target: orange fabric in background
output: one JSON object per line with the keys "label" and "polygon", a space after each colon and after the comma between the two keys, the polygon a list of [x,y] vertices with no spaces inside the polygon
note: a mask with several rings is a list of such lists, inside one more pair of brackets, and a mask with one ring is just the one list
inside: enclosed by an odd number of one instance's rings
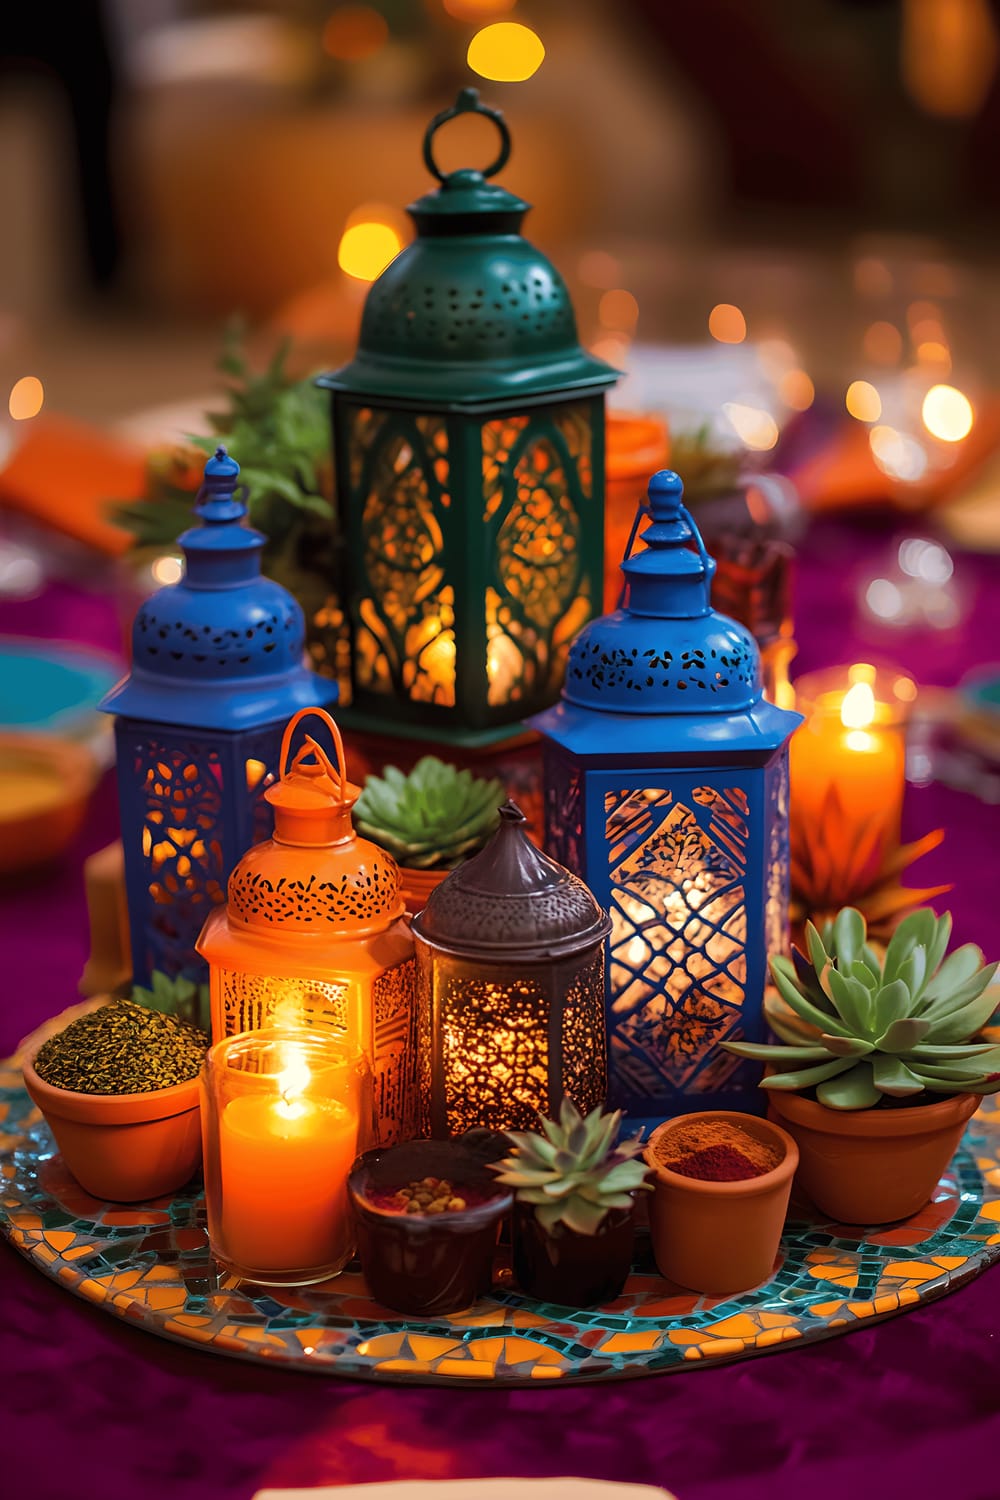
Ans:
{"label": "orange fabric in background", "polygon": [[111,501],[135,500],[145,494],[145,455],[143,451],[84,424],[59,416],[43,416],[24,424],[27,431],[8,464],[0,472],[0,510],[8,507],[110,556],[120,555],[131,547],[131,536],[107,519]]}

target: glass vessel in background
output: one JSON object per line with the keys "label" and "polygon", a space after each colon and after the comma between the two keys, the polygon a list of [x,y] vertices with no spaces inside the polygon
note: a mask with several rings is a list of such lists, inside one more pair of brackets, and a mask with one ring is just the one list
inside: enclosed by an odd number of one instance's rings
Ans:
{"label": "glass vessel in background", "polygon": [[227,1272],[265,1285],[290,1286],[319,1282],[341,1271],[355,1251],[354,1223],[347,1196],[347,1179],[357,1155],[372,1144],[372,1084],[370,1067],[364,1054],[329,1033],[301,1028],[269,1028],[216,1042],[207,1055],[202,1077],[202,1124],[208,1232],[213,1255]]}

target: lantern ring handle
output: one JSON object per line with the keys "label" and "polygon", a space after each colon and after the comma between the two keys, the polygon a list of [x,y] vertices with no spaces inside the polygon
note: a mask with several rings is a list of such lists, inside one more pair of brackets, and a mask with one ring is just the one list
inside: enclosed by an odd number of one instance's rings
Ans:
{"label": "lantern ring handle", "polygon": [[[283,735],[279,757],[279,778],[283,780],[306,754],[312,753],[330,778],[339,780],[341,790],[347,786],[346,764],[341,732],[331,715],[324,709],[317,707],[307,707],[300,710],[289,720]],[[305,742],[296,754],[290,768],[287,763],[293,734],[300,722],[311,715],[317,717],[324,723],[333,741],[336,754],[336,766],[334,766],[325,750],[311,735],[307,735]]]}
{"label": "lantern ring handle", "polygon": [[443,184],[451,176],[440,169],[433,156],[432,143],[435,133],[445,124],[463,114],[477,113],[491,120],[496,126],[501,138],[500,150],[495,160],[481,171],[482,178],[488,179],[499,173],[508,161],[511,150],[511,139],[508,127],[501,111],[491,108],[480,101],[478,89],[466,88],[460,91],[454,105],[438,113],[428,125],[423,142],[423,160],[429,172]]}

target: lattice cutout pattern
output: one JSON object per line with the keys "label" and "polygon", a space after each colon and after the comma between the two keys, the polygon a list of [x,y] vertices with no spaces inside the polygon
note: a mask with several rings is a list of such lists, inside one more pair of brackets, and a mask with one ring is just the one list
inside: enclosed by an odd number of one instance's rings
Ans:
{"label": "lattice cutout pattern", "polygon": [[564,756],[547,749],[545,753],[544,777],[545,799],[545,847],[552,857],[582,878],[586,876],[583,861],[583,775],[579,767]]}
{"label": "lattice cutout pattern", "polygon": [[213,1040],[272,1025],[322,1027],[343,1035],[356,1028],[357,1023],[351,1024],[350,985],[346,980],[319,980],[262,976],[229,969],[217,969],[212,971],[213,987]]}
{"label": "lattice cutout pattern", "polygon": [[581,530],[592,493],[591,434],[586,407],[578,404],[557,408],[547,416],[515,416],[488,420],[482,428],[484,522],[494,570],[494,583],[487,585],[485,599],[488,701],[493,706],[529,700],[560,684],[571,639],[590,616],[596,582],[584,572],[581,557]]}
{"label": "lattice cutout pattern", "polygon": [[[424,1014],[421,1035],[430,1040],[430,1026],[426,1019],[433,984],[439,1008],[440,1057],[432,1059],[430,1071],[443,1077],[447,1134],[456,1135],[475,1127],[499,1130],[536,1128],[538,1114],[557,1108],[564,1086],[582,1108],[593,1107],[605,1094],[605,1051],[603,951],[599,948],[574,961],[548,967],[480,966],[444,957],[432,959],[434,975],[425,974],[419,1003]],[[560,1013],[556,1033],[561,1055],[549,1058],[550,1010],[554,1006]],[[550,1095],[550,1076],[555,1096]]]}
{"label": "lattice cutout pattern", "polygon": [[414,960],[410,958],[386,971],[374,982],[372,993],[374,1020],[374,1082],[379,1144],[389,1145],[408,1139],[417,1133],[418,1119],[416,1042],[416,1009],[414,999]]}
{"label": "lattice cutout pattern", "polygon": [[355,651],[355,674],[358,687],[378,694],[449,706],[455,703],[455,588],[445,580],[445,519],[451,503],[447,431],[442,417],[378,414],[365,407],[355,414],[350,431],[348,468],[362,519],[361,573]]}
{"label": "lattice cutout pattern", "polygon": [[177,747],[147,739],[132,744],[133,761],[131,770],[142,801],[142,825],[138,833],[144,884],[148,900],[144,942],[149,970],[159,969],[170,975],[202,969],[194,947],[210,908],[224,900],[226,871],[223,841],[223,765],[218,752],[193,741]]}
{"label": "lattice cutout pattern", "polygon": [[388,865],[373,861],[345,874],[338,881],[317,879],[313,874],[308,880],[276,879],[242,866],[236,868],[229,883],[229,898],[234,916],[251,924],[279,927],[311,928],[314,923],[342,924],[373,923],[380,917],[390,915],[398,905],[398,879]]}
{"label": "lattice cutout pattern", "polygon": [[694,789],[690,807],[663,788],[609,792],[604,800],[611,892],[611,999],[609,1019],[612,1074],[620,1088],[633,1097],[661,1098],[666,1094],[718,1093],[730,1084],[738,1062],[718,1050],[718,1042],[741,1035],[741,1011],[746,996],[747,876],[748,806],[742,789],[705,786]]}

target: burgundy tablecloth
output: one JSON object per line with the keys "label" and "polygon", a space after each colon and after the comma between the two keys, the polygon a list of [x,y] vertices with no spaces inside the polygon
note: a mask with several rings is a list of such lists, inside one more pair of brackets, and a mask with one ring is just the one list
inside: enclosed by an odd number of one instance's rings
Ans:
{"label": "burgundy tablecloth", "polygon": [[[1000,1272],[992,1272],[938,1304],[844,1338],[739,1364],[612,1385],[510,1392],[364,1385],[247,1366],[151,1338],[62,1293],[4,1245],[0,1251],[0,1329],[4,1491],[49,1500],[70,1495],[100,1500],[245,1500],[258,1487],[414,1477],[574,1474],[663,1484],[685,1500],[994,1500],[1000,1495]],[[994,563],[959,557],[957,577],[975,612],[952,634],[877,638],[859,627],[855,606],[856,580],[887,543],[888,534],[829,521],[814,529],[803,549],[798,594],[799,670],[878,655],[908,667],[923,684],[951,685],[969,666],[1000,657],[1000,583]],[[0,1044],[6,1052],[34,1024],[72,1001],[87,947],[79,859],[114,833],[112,787],[104,785],[72,861],[44,886],[4,895],[0,911],[4,1003],[0,1011]],[[910,793],[905,818],[910,836],[944,824],[948,840],[919,867],[923,884],[952,879],[957,938],[997,948],[995,853],[1000,814],[964,794],[936,788]],[[0,630],[114,644],[117,627],[108,601],[61,587],[28,604],[0,608]]]}

